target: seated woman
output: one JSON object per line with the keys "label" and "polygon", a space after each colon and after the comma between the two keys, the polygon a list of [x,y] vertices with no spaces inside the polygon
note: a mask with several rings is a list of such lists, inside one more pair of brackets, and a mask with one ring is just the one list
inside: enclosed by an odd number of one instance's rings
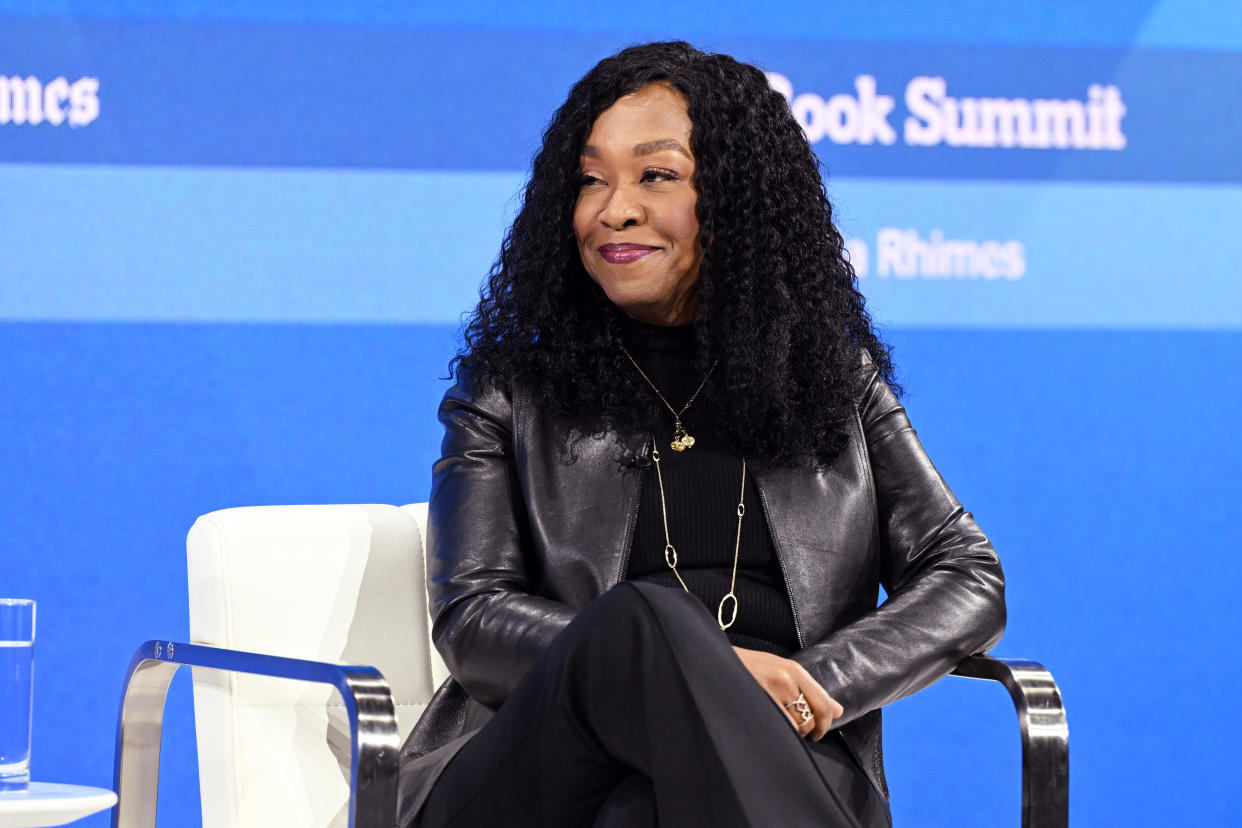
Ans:
{"label": "seated woman", "polygon": [[994,550],[929,462],[894,392],[892,363],[866,312],[811,150],[785,99],[751,66],[679,42],[629,48],[595,66],[572,90],[547,129],[523,200],[454,364],[456,381],[439,408],[446,437],[433,475],[428,540],[433,636],[451,672],[402,752],[400,824],[424,826],[876,826],[890,824],[881,755],[881,707],[944,676],[960,659],[994,645],[1004,626],[1003,576]]}

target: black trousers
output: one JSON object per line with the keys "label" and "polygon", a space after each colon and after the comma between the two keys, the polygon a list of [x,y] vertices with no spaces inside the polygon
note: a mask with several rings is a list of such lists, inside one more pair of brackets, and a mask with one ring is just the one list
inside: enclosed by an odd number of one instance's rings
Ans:
{"label": "black trousers", "polygon": [[445,826],[529,826],[541,828],[631,828],[702,826],[840,826],[874,828],[889,825],[887,805],[839,738],[831,733],[818,744],[798,737],[780,710],[740,662],[715,621],[697,600],[681,591],[643,583],[623,582],[583,610],[532,668],[495,716],[464,746],[443,771],[413,825],[422,828]]}

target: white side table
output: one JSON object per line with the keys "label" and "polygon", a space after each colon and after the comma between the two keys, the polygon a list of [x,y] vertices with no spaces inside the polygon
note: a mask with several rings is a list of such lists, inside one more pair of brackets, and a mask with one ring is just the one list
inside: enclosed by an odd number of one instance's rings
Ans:
{"label": "white side table", "polygon": [[0,791],[0,828],[37,828],[62,825],[114,806],[118,797],[113,791],[101,788],[73,785],[32,782],[26,790],[14,791]]}

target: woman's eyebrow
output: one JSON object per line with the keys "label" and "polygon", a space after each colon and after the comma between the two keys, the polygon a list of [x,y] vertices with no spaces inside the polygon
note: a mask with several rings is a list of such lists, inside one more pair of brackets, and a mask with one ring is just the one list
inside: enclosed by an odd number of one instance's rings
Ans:
{"label": "woman's eyebrow", "polygon": [[633,149],[633,155],[638,156],[653,154],[660,151],[669,150],[678,152],[690,159],[690,154],[681,143],[676,140],[670,138],[636,144]]}
{"label": "woman's eyebrow", "polygon": [[[639,156],[650,155],[660,151],[668,150],[678,152],[691,159],[689,151],[678,141],[670,138],[635,144],[633,148],[633,156]],[[582,156],[596,158],[601,157],[601,151],[597,147],[588,144],[583,147]]]}

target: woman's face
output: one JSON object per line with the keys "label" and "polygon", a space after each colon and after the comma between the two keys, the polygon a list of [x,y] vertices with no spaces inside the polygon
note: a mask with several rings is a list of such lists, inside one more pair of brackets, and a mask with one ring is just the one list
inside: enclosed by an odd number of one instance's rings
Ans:
{"label": "woman's face", "polygon": [[683,95],[667,86],[654,83],[621,98],[599,115],[585,144],[580,161],[582,180],[572,222],[583,266],[609,299],[633,318],[655,324],[680,324],[692,321],[697,314],[697,291],[701,257],[694,182],[695,162],[689,146],[692,127]]}

